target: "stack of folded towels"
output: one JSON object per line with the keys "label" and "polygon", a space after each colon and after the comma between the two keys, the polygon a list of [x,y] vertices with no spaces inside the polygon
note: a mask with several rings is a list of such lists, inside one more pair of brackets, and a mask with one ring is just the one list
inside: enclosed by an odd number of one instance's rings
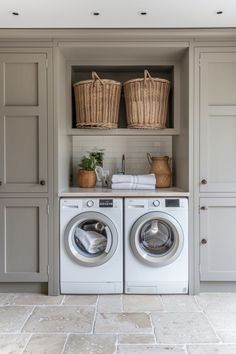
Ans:
{"label": "stack of folded towels", "polygon": [[112,176],[112,189],[119,189],[140,190],[151,190],[155,189],[156,181],[155,174],[139,175],[128,175],[116,174]]}

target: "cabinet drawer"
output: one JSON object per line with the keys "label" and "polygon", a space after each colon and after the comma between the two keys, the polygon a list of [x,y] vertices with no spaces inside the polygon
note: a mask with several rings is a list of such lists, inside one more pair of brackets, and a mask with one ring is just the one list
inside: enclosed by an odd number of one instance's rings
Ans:
{"label": "cabinet drawer", "polygon": [[0,281],[7,282],[43,282],[48,280],[47,268],[48,262],[48,220],[47,207],[48,203],[47,199],[37,199],[23,198],[19,199],[13,198],[6,199],[0,198]]}
{"label": "cabinet drawer", "polygon": [[236,198],[201,198],[200,203],[200,279],[203,281],[236,281],[236,264],[235,260],[236,240],[235,232],[236,230]]}

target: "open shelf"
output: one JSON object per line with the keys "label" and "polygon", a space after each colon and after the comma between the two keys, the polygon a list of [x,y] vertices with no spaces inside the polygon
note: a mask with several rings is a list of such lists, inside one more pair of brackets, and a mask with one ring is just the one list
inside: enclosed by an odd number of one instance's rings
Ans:
{"label": "open shelf", "polygon": [[73,128],[68,131],[68,135],[75,136],[130,136],[157,136],[155,135],[167,136],[178,135],[179,131],[178,130],[173,128],[159,129],[131,129],[127,128],[107,129],[95,129],[97,128],[87,129],[85,128],[81,129]]}
{"label": "open shelf", "polygon": [[[176,74],[177,70],[175,64],[163,65],[139,65],[127,66],[123,65],[115,66],[89,66],[72,64],[70,67],[71,83],[71,94],[69,116],[71,116],[71,120],[68,129],[68,135],[88,136],[111,135],[119,136],[120,135],[147,135],[175,135],[179,134],[178,129],[178,121],[179,117],[177,111],[174,107],[178,101],[176,92],[179,91],[176,79]],[[122,83],[128,80],[136,78],[143,77],[144,73],[144,69],[148,69],[152,76],[169,80],[171,84],[170,91],[166,124],[167,128],[163,129],[127,129],[125,101],[123,87],[121,94],[119,112],[118,129],[76,128],[76,122],[75,101],[73,89],[73,84],[79,81],[91,79],[91,72],[96,71],[101,78],[108,79],[113,79]]]}

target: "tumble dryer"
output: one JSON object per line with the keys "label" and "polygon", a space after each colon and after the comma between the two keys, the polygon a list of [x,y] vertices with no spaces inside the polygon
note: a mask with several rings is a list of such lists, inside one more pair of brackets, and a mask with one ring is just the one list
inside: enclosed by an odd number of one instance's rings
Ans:
{"label": "tumble dryer", "polygon": [[187,198],[161,198],[157,199],[143,198],[133,199],[125,198],[125,225],[124,229],[125,267],[125,293],[150,293],[157,294],[188,293],[188,202]]}
{"label": "tumble dryer", "polygon": [[86,198],[74,199],[61,199],[60,204],[60,279],[61,293],[66,294],[84,294],[123,293],[123,203],[122,199],[116,198],[112,199],[98,198]]}

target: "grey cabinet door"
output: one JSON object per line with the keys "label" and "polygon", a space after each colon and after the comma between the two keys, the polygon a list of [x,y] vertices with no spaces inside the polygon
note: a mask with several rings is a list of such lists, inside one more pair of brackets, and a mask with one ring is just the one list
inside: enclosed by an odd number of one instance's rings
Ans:
{"label": "grey cabinet door", "polygon": [[236,198],[201,198],[200,201],[200,274],[200,280],[205,281],[236,281],[236,252],[235,254],[236,246]]}
{"label": "grey cabinet door", "polygon": [[217,53],[215,49],[213,53],[201,53],[200,56],[200,177],[200,192],[236,192],[236,52],[224,53]]}
{"label": "grey cabinet door", "polygon": [[12,198],[6,199],[0,198],[0,281],[5,282],[48,282],[48,276],[47,272],[48,264],[48,226],[47,199],[39,199],[22,198],[18,199]]}
{"label": "grey cabinet door", "polygon": [[0,53],[0,192],[47,192],[47,91],[47,58],[46,54],[14,53]]}

